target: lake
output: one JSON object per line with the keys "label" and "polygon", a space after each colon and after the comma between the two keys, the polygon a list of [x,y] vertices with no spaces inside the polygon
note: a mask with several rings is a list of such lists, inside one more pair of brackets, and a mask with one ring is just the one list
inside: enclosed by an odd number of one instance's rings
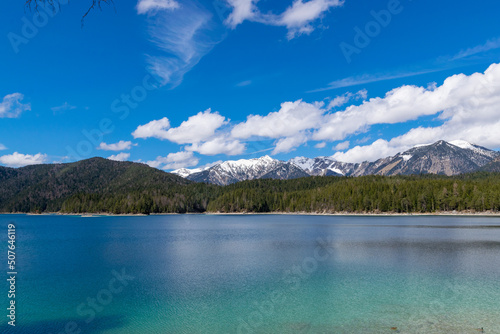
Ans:
{"label": "lake", "polygon": [[176,215],[133,217],[99,217],[0,215],[2,242],[2,271],[7,277],[7,223],[16,225],[16,326],[14,330],[6,323],[8,286],[4,279],[3,311],[0,333],[83,333],[124,334],[272,333],[479,333],[478,328],[484,328],[484,333],[500,333],[500,218],[424,216],[396,217],[268,215]]}

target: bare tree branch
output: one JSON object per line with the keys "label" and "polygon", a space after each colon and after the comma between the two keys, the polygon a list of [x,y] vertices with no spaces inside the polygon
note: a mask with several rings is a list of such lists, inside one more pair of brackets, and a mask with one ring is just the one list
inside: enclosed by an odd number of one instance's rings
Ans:
{"label": "bare tree branch", "polygon": [[[38,12],[38,8],[43,5],[48,6],[55,9],[55,6],[61,6],[57,0],[25,0],[25,6],[31,10]],[[108,5],[113,4],[114,6],[114,0],[88,0],[92,1],[91,5],[81,18],[82,27],[84,23],[84,20],[89,13],[93,10],[97,8],[102,11],[101,4],[103,3]]]}
{"label": "bare tree branch", "polygon": [[81,20],[82,25],[83,27],[85,17],[94,9],[97,7],[100,10],[102,10],[101,5],[102,1],[103,2],[108,5],[110,4],[114,4],[113,0],[92,0],[92,4],[87,11],[83,16]]}

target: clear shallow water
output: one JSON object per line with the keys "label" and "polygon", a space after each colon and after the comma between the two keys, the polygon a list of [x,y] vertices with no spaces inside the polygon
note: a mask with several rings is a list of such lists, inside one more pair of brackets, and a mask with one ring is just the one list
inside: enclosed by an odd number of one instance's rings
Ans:
{"label": "clear shallow water", "polygon": [[[0,215],[1,253],[6,254],[7,223],[14,222],[17,229],[17,327],[12,331],[2,314],[0,333],[101,333],[105,334],[130,333],[187,334],[210,333],[478,333],[477,328],[483,327],[485,333],[500,333],[500,218],[442,217],[349,217],[258,215],[213,216],[207,215],[133,217],[96,217]],[[3,273],[7,272],[6,259],[1,261]],[[5,292],[1,300],[8,303]],[[4,292],[9,289],[4,280]]]}

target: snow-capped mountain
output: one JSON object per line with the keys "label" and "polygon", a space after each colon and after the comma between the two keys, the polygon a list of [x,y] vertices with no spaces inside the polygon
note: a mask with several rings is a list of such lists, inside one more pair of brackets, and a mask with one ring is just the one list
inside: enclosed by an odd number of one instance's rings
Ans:
{"label": "snow-capped mountain", "polygon": [[170,173],[178,175],[184,178],[186,178],[190,175],[196,173],[202,172],[204,169],[199,168],[193,169],[182,168],[173,171]]}
{"label": "snow-capped mountain", "polygon": [[289,160],[289,162],[299,167],[309,174],[315,176],[344,175],[349,175],[353,173],[355,168],[357,164],[341,162],[335,160],[331,157],[323,157],[311,158],[301,157],[297,157]]}
{"label": "snow-capped mountain", "polygon": [[306,177],[310,176],[309,174],[300,168],[291,163],[287,162],[281,164],[276,168],[260,177],[262,179],[282,179],[280,180],[289,179],[293,179],[302,177]]}
{"label": "snow-capped mountain", "polygon": [[339,162],[331,157],[319,157],[315,158],[299,157],[291,159],[287,162],[274,159],[266,155],[260,158],[234,161],[227,161],[203,170],[197,169],[181,169],[173,172],[192,181],[226,185],[245,180],[250,180],[262,178],[287,179],[309,176],[353,176],[376,175],[417,174],[433,173],[438,174],[453,175],[475,171],[499,158],[500,153],[460,140],[450,142],[441,141],[431,144],[418,145],[404,152],[372,162],[354,163]]}
{"label": "snow-capped mountain", "polygon": [[380,175],[415,174],[436,174],[453,175],[475,171],[492,161],[500,153],[463,141],[457,141],[451,142],[440,141],[429,145],[418,145],[404,152],[396,154],[395,156],[380,159],[372,163],[357,167],[353,175],[356,176],[373,174]]}
{"label": "snow-capped mountain", "polygon": [[472,144],[468,142],[461,140],[457,140],[453,141],[448,142],[453,145],[457,146],[463,149],[466,149],[471,150],[480,155],[492,158],[496,158],[499,154],[498,152],[490,150],[480,146]]}
{"label": "snow-capped mountain", "polygon": [[[286,179],[310,175],[298,169],[288,166],[286,162],[280,161],[272,158],[266,155],[260,158],[252,159],[243,159],[235,161],[227,161],[211,167],[204,171],[192,173],[186,177],[190,180],[198,182],[204,182],[222,185],[226,185],[240,181],[258,179],[263,177],[267,174],[269,174],[266,178],[272,177],[273,178]],[[274,174],[270,173],[281,167],[281,170],[277,171]]]}

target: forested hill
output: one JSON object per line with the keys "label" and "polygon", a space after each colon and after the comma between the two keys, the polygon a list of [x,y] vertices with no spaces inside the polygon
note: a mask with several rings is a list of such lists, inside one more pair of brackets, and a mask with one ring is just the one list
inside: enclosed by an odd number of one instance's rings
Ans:
{"label": "forested hill", "polygon": [[25,212],[110,213],[120,214],[133,213],[236,212],[398,212],[477,211],[500,211],[500,173],[482,172],[452,176],[431,175],[399,176],[368,176],[356,177],[314,176],[288,180],[261,179],[241,182],[227,186],[219,186],[193,182],[139,163],[110,161],[99,157],[74,163],[30,166],[17,169],[0,167],[0,212]]}
{"label": "forested hill", "polygon": [[477,173],[454,176],[431,175],[395,176],[329,177],[312,177],[293,180],[257,180],[241,182],[225,187],[223,194],[208,204],[208,211],[219,212],[317,212],[334,213],[338,212],[375,213],[391,212],[396,213],[417,213],[451,211],[470,211],[474,212],[493,211],[500,211],[500,173],[477,172]]}
{"label": "forested hill", "polygon": [[[97,196],[101,198],[115,198],[128,197],[137,194],[154,194],[168,198],[163,200],[165,205],[173,208],[184,203],[176,203],[176,201],[186,201],[176,195],[187,192],[186,186],[193,183],[178,176],[164,172],[146,165],[130,162],[120,162],[99,158],[94,158],[73,163],[61,164],[34,165],[17,169],[0,167],[0,212],[55,212],[64,209],[64,204],[76,196]],[[108,202],[101,210],[106,211],[113,210],[115,203]],[[126,210],[136,210],[130,205],[126,205]],[[133,202],[141,202],[140,195]],[[70,209],[78,212],[78,206]]]}

